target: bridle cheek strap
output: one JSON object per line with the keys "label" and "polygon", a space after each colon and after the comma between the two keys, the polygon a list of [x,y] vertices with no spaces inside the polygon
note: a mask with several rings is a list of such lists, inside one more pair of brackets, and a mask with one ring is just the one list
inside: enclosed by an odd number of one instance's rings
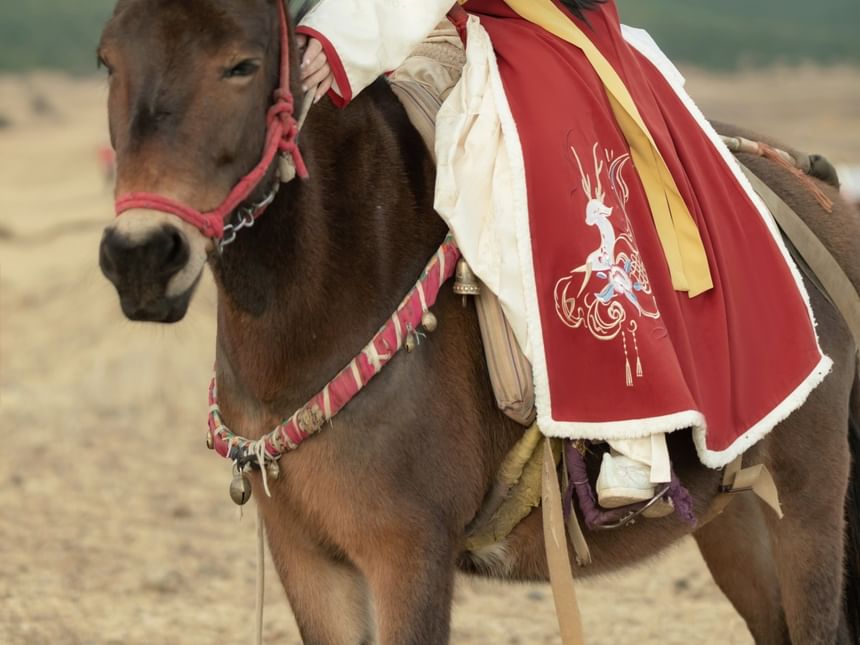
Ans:
{"label": "bridle cheek strap", "polygon": [[[265,145],[261,161],[235,185],[222,203],[214,210],[202,212],[173,199],[156,193],[142,192],[127,193],[116,200],[115,209],[117,216],[131,209],[144,208],[173,214],[196,227],[209,238],[223,239],[225,222],[228,216],[246,200],[259,185],[270,169],[278,153],[290,156],[298,177],[304,178],[308,176],[307,169],[296,142],[298,126],[294,116],[294,100],[289,87],[290,77],[289,38],[284,2],[278,2],[281,49],[280,74],[280,86],[274,93],[274,102],[267,112],[267,128]],[[252,215],[257,218],[265,209],[261,209]]]}

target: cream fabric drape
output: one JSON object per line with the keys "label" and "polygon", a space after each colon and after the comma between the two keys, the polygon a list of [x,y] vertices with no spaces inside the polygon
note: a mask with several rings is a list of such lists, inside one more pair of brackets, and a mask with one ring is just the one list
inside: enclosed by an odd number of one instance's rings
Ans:
{"label": "cream fabric drape", "polygon": [[[453,5],[452,0],[321,0],[305,15],[299,24],[313,29],[325,36],[337,52],[349,82],[353,97],[384,73],[393,70],[403,62],[409,54],[433,29],[446,15]],[[343,97],[345,88],[338,88],[338,93]]]}

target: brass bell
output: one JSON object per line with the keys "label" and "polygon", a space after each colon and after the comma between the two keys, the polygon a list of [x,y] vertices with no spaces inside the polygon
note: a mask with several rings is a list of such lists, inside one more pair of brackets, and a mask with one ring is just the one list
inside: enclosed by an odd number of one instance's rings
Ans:
{"label": "brass bell", "polygon": [[268,477],[274,480],[278,480],[280,473],[280,469],[278,464],[275,460],[267,463],[266,468]]}
{"label": "brass bell", "polygon": [[417,346],[418,342],[417,335],[413,332],[409,332],[405,340],[404,346],[406,351],[410,353],[414,351]]}
{"label": "brass bell", "polygon": [[212,449],[214,448],[214,441],[212,433],[211,432],[207,432],[206,444],[207,448],[211,450]]}
{"label": "brass bell", "polygon": [[437,329],[438,325],[438,321],[435,315],[431,311],[426,311],[423,315],[421,321],[422,326],[427,332],[432,333]]}
{"label": "brass bell", "polygon": [[252,486],[250,480],[244,472],[237,471],[234,476],[229,488],[230,496],[233,502],[240,506],[244,505],[251,498],[252,492]]}
{"label": "brass bell", "polygon": [[466,305],[466,296],[478,296],[481,292],[481,287],[480,282],[465,260],[462,258],[458,260],[455,272],[455,281],[453,286],[453,290],[455,294],[463,296],[463,304]]}

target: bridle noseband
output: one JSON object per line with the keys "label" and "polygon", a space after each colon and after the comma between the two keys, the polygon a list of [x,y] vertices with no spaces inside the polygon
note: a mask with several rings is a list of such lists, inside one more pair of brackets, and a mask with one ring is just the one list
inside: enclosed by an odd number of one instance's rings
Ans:
{"label": "bridle noseband", "polygon": [[[276,173],[273,185],[259,202],[245,204],[247,200],[268,174],[277,155],[281,154],[294,170],[296,175],[303,178],[309,176],[296,141],[299,127],[294,116],[294,99],[289,87],[290,79],[289,34],[284,2],[278,2],[280,42],[281,46],[279,87],[274,91],[274,101],[267,113],[267,127],[265,145],[261,161],[235,185],[222,203],[212,211],[204,212],[160,194],[147,192],[134,192],[125,194],[116,199],[115,208],[117,217],[130,209],[145,208],[173,214],[196,227],[207,237],[215,239],[221,248],[234,240],[238,230],[252,226],[254,222],[274,200],[281,183],[293,179],[282,171]],[[226,223],[227,218],[234,214],[235,223]]]}

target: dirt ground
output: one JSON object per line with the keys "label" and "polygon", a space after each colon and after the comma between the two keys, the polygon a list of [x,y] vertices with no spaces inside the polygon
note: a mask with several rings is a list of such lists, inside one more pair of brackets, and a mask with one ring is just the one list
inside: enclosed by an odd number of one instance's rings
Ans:
{"label": "dirt ground", "polygon": [[[102,226],[112,217],[111,198],[97,165],[96,148],[106,140],[103,83],[42,75],[29,78],[0,78],[0,115],[12,123],[0,130],[0,422],[4,437],[0,454],[0,644],[248,643],[253,632],[254,548],[253,506],[241,521],[227,495],[229,467],[205,448],[205,392],[213,356],[215,295],[210,282],[203,285],[185,322],[169,328],[129,323],[121,316],[115,294],[97,269],[96,252]],[[746,627],[714,585],[692,542],[686,541],[649,563],[613,577],[578,585],[586,631],[591,643],[751,643]],[[691,72],[689,86],[710,115],[742,122],[845,162],[860,161],[860,71],[805,69],[718,77]],[[459,644],[558,643],[552,600],[547,586],[494,584],[463,579],[458,583],[452,641]],[[297,629],[283,594],[269,567],[265,627],[266,643],[299,643]]]}

